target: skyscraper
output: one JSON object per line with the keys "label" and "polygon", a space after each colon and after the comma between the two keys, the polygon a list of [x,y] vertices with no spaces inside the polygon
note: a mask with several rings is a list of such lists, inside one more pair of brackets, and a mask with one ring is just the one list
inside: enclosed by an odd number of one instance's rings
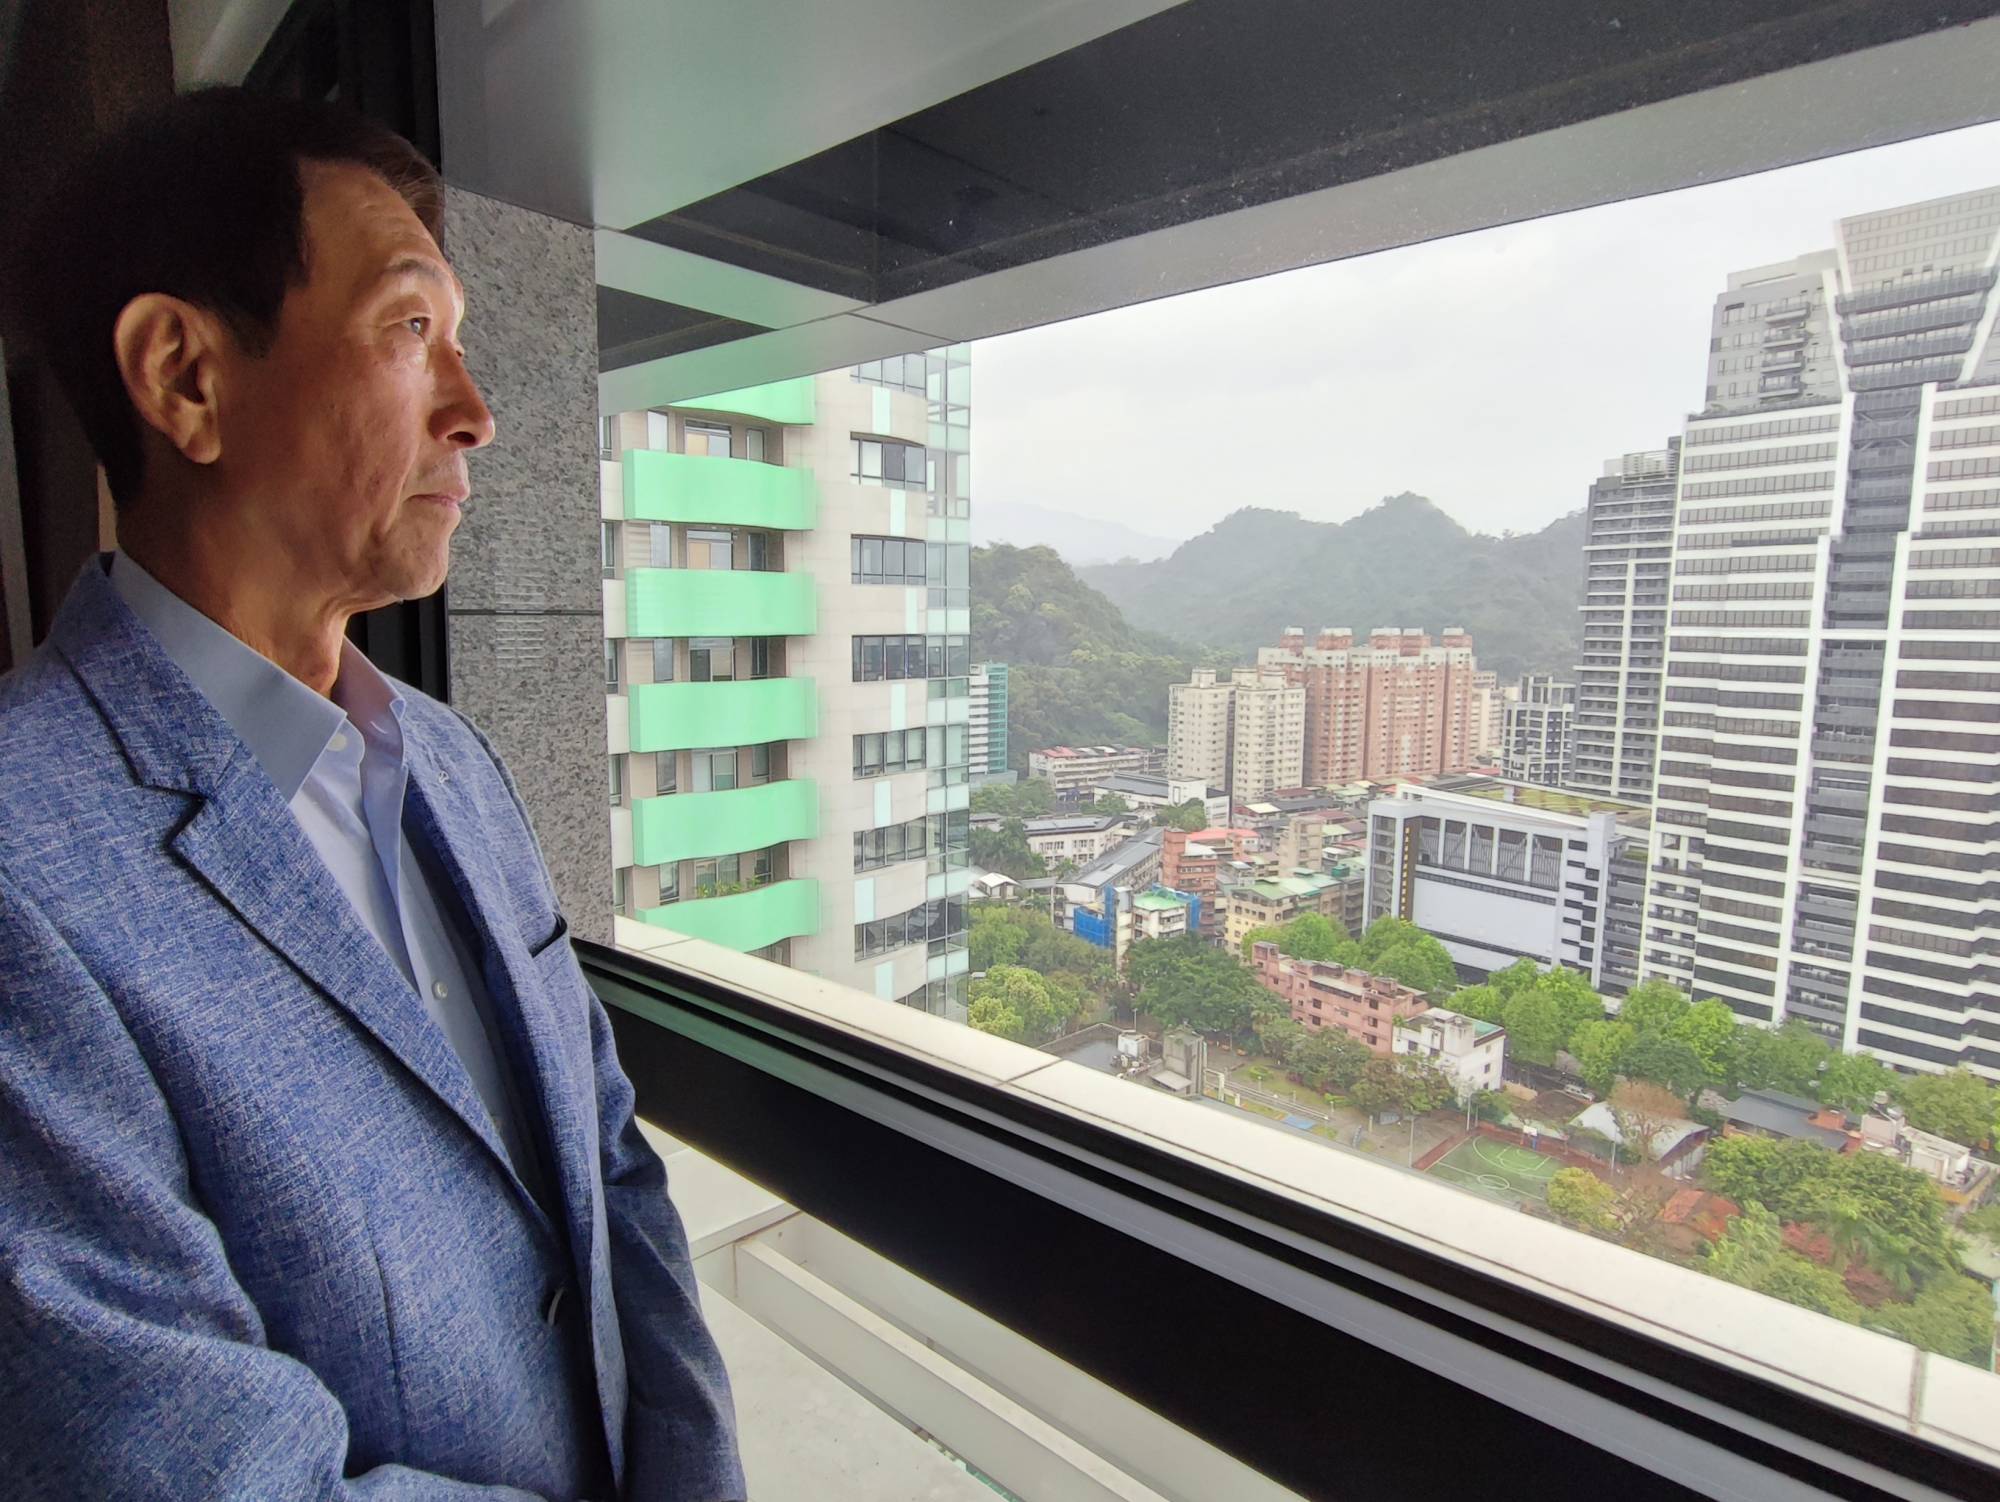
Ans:
{"label": "skyscraper", "polygon": [[1570,769],[1576,685],[1557,681],[1549,674],[1527,674],[1521,679],[1518,697],[1505,703],[1503,723],[1503,770],[1509,779],[1555,786],[1566,785]]}
{"label": "skyscraper", "polygon": [[1581,661],[1578,666],[1570,786],[1602,796],[1647,802],[1653,790],[1666,633],[1670,561],[1680,440],[1674,437],[1664,449],[1628,453],[1606,463],[1602,477],[1592,484],[1587,505]]}
{"label": "skyscraper", "polygon": [[976,779],[1006,772],[1009,753],[1008,720],[1009,704],[1007,663],[974,663],[969,680],[970,775]]}
{"label": "skyscraper", "polygon": [[1363,643],[1345,627],[1322,629],[1309,647],[1302,628],[1288,628],[1277,646],[1259,649],[1259,665],[1282,671],[1287,681],[1305,689],[1304,782],[1311,787],[1466,769],[1473,759],[1473,679],[1477,671],[1471,637],[1458,627],[1447,627],[1436,644],[1419,629],[1377,627]]}
{"label": "skyscraper", "polygon": [[883,997],[962,1018],[969,830],[968,360],[963,346],[605,419],[603,516],[615,907],[622,915],[801,967]]}
{"label": "skyscraper", "polygon": [[1707,407],[1687,424],[1683,443],[1644,965],[1765,1023],[1797,1017],[1847,1048],[1868,1047],[1903,1067],[1938,1069],[1961,1063],[2000,1079],[2000,988],[1987,979],[1997,931],[1984,900],[1999,765],[2000,613],[1986,603],[2000,597],[2000,341],[1993,338],[2000,188],[1850,218],[1839,225],[1837,248],[1731,276],[1714,310]]}

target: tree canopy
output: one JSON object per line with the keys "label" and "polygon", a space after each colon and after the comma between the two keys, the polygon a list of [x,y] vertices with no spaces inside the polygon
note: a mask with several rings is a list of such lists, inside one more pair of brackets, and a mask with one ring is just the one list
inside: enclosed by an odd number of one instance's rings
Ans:
{"label": "tree canopy", "polygon": [[968,1021],[971,1026],[1016,1041],[1038,1044],[1070,1031],[1084,998],[1079,988],[1017,964],[994,967],[970,985],[968,995]]}
{"label": "tree canopy", "polygon": [[1275,942],[1282,954],[1300,959],[1346,963],[1342,956],[1359,953],[1344,928],[1337,920],[1316,914],[1303,914],[1280,925],[1263,925],[1248,930],[1241,945],[1242,956],[1246,964],[1252,960],[1255,945],[1260,942]]}
{"label": "tree canopy", "polygon": [[980,869],[1000,872],[1020,882],[1046,875],[1046,862],[1029,846],[1023,820],[1017,817],[1009,817],[996,829],[977,827],[970,831],[969,852],[971,863]]}
{"label": "tree canopy", "polygon": [[1946,1073],[1916,1076],[1902,1082],[1896,1093],[1911,1126],[1965,1145],[1979,1145],[1994,1133],[1996,1103],[1994,1090],[1962,1066]]}
{"label": "tree canopy", "polygon": [[979,814],[997,814],[1005,817],[1022,818],[1048,814],[1055,810],[1057,801],[1054,786],[1045,779],[1023,778],[1012,784],[986,783],[972,789],[970,796],[970,811]]}
{"label": "tree canopy", "polygon": [[1158,810],[1154,821],[1165,828],[1181,830],[1191,833],[1208,827],[1208,810],[1204,799],[1196,798]]}
{"label": "tree canopy", "polygon": [[1139,941],[1129,951],[1127,963],[1128,977],[1138,989],[1138,1005],[1166,1027],[1184,1024],[1204,1032],[1235,1034],[1250,1026],[1254,1005],[1269,995],[1228,950],[1209,945],[1193,934]]}

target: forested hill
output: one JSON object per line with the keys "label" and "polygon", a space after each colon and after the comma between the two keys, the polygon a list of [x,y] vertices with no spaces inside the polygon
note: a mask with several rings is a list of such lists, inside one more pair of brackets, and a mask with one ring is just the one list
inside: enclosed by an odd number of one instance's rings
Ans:
{"label": "forested hill", "polygon": [[1323,626],[1346,626],[1363,635],[1376,626],[1418,626],[1434,635],[1446,625],[1461,625],[1473,635],[1479,665],[1497,670],[1503,683],[1527,670],[1570,674],[1576,664],[1584,519],[1578,511],[1535,533],[1501,537],[1471,533],[1424,497],[1405,492],[1343,523],[1312,522],[1293,513],[1251,508],[1241,509],[1160,561],[1092,566],[1079,574],[1138,630],[1158,630],[1232,649],[1248,660],[1289,626],[1302,626],[1309,637]]}
{"label": "forested hill", "polygon": [[1185,681],[1193,666],[1228,666],[1236,656],[1215,657],[1151,632],[1136,630],[1107,598],[1085,584],[1051,548],[998,545],[974,549],[971,560],[973,659],[1010,664],[1010,762],[1024,769],[1028,750],[1056,744],[1165,744],[1167,686]]}

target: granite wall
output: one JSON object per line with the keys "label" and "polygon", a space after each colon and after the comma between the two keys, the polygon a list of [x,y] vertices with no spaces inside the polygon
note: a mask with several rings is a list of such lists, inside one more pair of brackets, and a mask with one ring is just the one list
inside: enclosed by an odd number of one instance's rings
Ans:
{"label": "granite wall", "polygon": [[574,934],[609,940],[611,870],[599,527],[594,253],[589,229],[453,188],[447,203],[446,249],[467,290],[466,344],[470,366],[496,418],[496,441],[472,457],[472,499],[455,538],[448,592],[450,700],[488,733],[520,788]]}

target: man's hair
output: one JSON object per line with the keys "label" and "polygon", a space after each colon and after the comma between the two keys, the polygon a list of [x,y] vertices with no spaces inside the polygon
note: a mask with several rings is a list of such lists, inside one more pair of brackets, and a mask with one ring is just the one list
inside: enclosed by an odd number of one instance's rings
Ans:
{"label": "man's hair", "polygon": [[138,494],[142,472],[141,421],[127,396],[112,346],[115,322],[130,300],[147,292],[172,295],[217,315],[251,355],[269,352],[287,291],[308,279],[302,163],[355,164],[376,172],[402,197],[441,245],[443,192],[436,170],[403,138],[343,106],[259,96],[231,87],[189,93],[132,120],[91,149],[51,195],[23,249],[24,316],[29,330],[79,416],[120,508]]}

